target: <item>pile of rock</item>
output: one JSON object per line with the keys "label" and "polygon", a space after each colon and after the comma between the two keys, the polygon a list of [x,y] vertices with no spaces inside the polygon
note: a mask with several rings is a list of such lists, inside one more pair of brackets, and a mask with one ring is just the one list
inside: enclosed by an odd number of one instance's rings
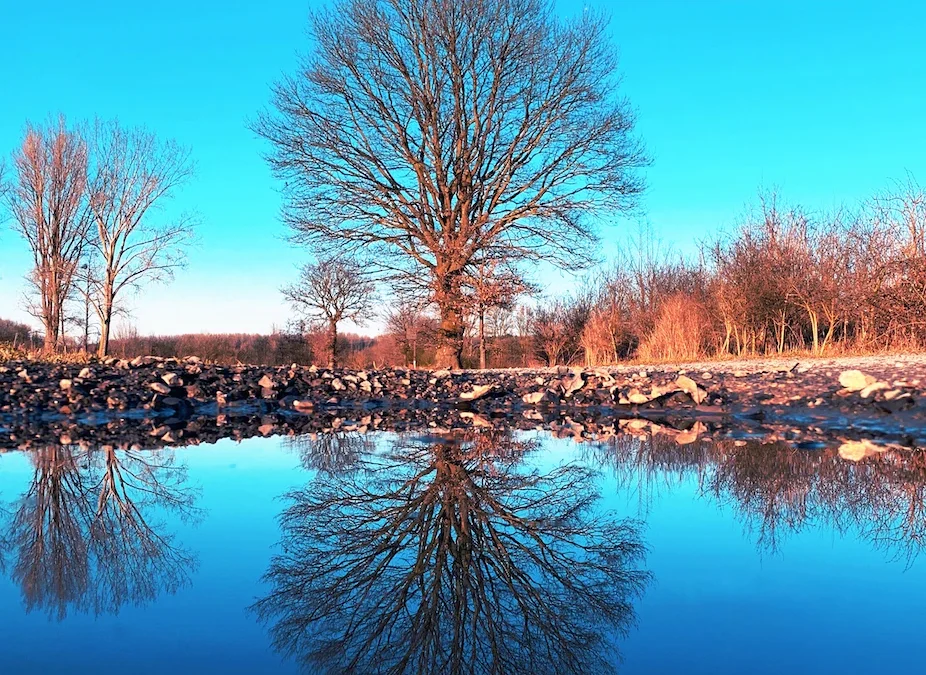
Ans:
{"label": "pile of rock", "polygon": [[564,368],[493,371],[431,371],[408,369],[352,370],[293,365],[285,367],[227,366],[208,364],[196,358],[172,359],[148,357],[129,360],[115,359],[83,365],[12,362],[0,365],[0,434],[39,440],[54,434],[79,438],[77,427],[151,422],[145,433],[170,443],[200,423],[214,424],[225,417],[296,416],[362,418],[371,413],[400,420],[405,411],[413,411],[418,424],[441,426],[447,418],[470,427],[541,423],[547,427],[583,417],[616,421],[640,418],[688,430],[696,423],[760,421],[833,430],[858,424],[867,429],[890,426],[892,435],[913,437],[926,426],[918,380],[905,381],[871,375],[855,370],[836,371],[795,365],[750,371],[716,369],[691,371],[668,368]]}

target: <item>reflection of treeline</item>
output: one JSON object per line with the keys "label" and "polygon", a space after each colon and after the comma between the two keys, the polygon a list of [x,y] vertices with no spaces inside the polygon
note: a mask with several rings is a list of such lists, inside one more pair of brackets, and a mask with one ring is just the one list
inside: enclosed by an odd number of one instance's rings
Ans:
{"label": "reflection of treeline", "polygon": [[29,452],[33,467],[33,476],[24,494],[0,511],[0,560],[8,562],[2,566],[21,590],[26,609],[44,611],[51,617],[63,619],[70,610],[95,614],[116,613],[126,604],[142,604],[152,601],[161,593],[171,593],[185,585],[196,562],[192,555],[176,542],[162,519],[197,517],[194,501],[197,493],[186,485],[186,468],[175,463],[170,451],[146,452],[106,448],[86,450],[76,446],[52,446]]}
{"label": "reflection of treeline", "polygon": [[701,486],[702,495],[733,506],[749,531],[755,535],[760,548],[775,550],[786,535],[808,527],[823,526],[841,532],[854,531],[890,555],[912,561],[926,543],[926,450],[890,450],[860,462],[845,461],[835,449],[815,451],[800,450],[788,443],[722,440],[679,446],[673,439],[658,434],[647,438],[620,436],[605,444],[597,444],[591,452],[596,462],[613,468],[621,485],[638,488],[644,505],[678,481],[695,478]]}

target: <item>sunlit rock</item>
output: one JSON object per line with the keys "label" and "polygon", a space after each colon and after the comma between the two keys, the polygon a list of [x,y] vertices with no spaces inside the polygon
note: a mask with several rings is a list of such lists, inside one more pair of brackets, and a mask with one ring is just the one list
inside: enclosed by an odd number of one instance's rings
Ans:
{"label": "sunlit rock", "polygon": [[841,373],[839,377],[839,384],[844,388],[851,392],[860,391],[876,382],[875,378],[866,375],[858,370],[846,370]]}

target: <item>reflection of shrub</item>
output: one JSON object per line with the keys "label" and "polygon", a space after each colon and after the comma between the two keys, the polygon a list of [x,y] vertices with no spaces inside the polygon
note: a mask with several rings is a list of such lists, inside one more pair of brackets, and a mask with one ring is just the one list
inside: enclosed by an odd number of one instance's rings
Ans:
{"label": "reflection of shrub", "polygon": [[709,331],[709,318],[706,311],[699,303],[680,295],[674,295],[667,299],[662,306],[652,332],[644,337],[638,349],[638,357],[644,360],[688,360],[700,358],[705,355],[705,344]]}

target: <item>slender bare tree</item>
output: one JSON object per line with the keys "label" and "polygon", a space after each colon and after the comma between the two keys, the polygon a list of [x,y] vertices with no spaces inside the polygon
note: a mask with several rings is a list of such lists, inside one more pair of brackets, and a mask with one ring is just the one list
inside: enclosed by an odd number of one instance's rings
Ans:
{"label": "slender bare tree", "polygon": [[23,141],[13,157],[14,178],[7,188],[6,200],[14,221],[14,227],[28,243],[33,255],[34,266],[28,278],[37,292],[37,303],[29,311],[44,324],[44,348],[49,352],[58,346],[64,315],[64,305],[70,295],[84,249],[89,222],[86,214],[85,199],[88,154],[86,142],[79,132],[67,127],[65,117],[61,117],[42,126],[27,125]]}
{"label": "slender bare tree", "polygon": [[100,322],[99,356],[108,354],[112,321],[119,297],[129,288],[138,288],[142,283],[168,280],[184,259],[184,248],[190,239],[194,222],[192,216],[182,215],[159,222],[153,221],[153,212],[191,176],[193,169],[188,150],[171,140],[161,141],[144,129],[124,129],[116,122],[97,121],[92,130],[91,165],[88,187],[88,201],[96,235],[88,239],[93,263],[87,280],[92,289],[91,300]]}
{"label": "slender bare tree", "polygon": [[575,20],[555,20],[551,0],[342,0],[311,17],[315,48],[297,73],[274,86],[273,113],[262,114],[253,128],[273,144],[269,160],[276,175],[285,181],[285,219],[292,229],[294,241],[337,251],[363,249],[386,275],[424,275],[440,311],[439,365],[459,367],[464,329],[462,287],[469,266],[489,248],[520,258],[543,258],[565,265],[588,259],[594,237],[590,217],[595,212],[610,215],[632,208],[643,186],[637,170],[647,162],[633,133],[634,111],[618,93],[617,52],[607,38],[607,20],[585,11]]}
{"label": "slender bare tree", "polygon": [[521,273],[512,265],[506,265],[503,260],[483,259],[474,264],[464,283],[464,291],[468,305],[475,319],[479,354],[479,367],[484,370],[487,366],[487,350],[485,324],[486,313],[497,308],[513,308],[518,297],[534,290]]}
{"label": "slender bare tree", "polygon": [[405,356],[407,366],[410,360],[412,368],[417,368],[419,361],[419,348],[429,341],[432,336],[434,320],[426,314],[426,307],[428,303],[414,298],[408,298],[399,296],[396,302],[386,315],[387,330],[394,335]]}
{"label": "slender bare tree", "polygon": [[336,366],[337,325],[346,319],[361,325],[372,309],[375,299],[375,285],[364,273],[362,266],[356,260],[340,257],[336,258],[323,258],[313,264],[307,264],[302,268],[299,281],[282,289],[283,294],[295,309],[311,321],[324,324],[327,329],[327,352],[329,368]]}

